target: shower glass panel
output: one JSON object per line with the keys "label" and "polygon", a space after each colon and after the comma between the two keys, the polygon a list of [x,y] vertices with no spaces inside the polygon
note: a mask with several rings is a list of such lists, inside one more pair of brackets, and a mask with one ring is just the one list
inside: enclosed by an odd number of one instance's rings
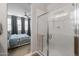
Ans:
{"label": "shower glass panel", "polygon": [[47,14],[44,14],[37,17],[37,43],[38,51],[42,53],[43,55],[47,55]]}
{"label": "shower glass panel", "polygon": [[66,7],[60,10],[62,11],[57,10],[59,11],[56,11],[56,13],[53,13],[53,11],[50,11],[48,20],[49,28],[49,55],[54,56],[71,56],[72,55],[73,57],[74,53],[74,18],[75,20],[74,15],[74,6],[71,5],[73,4],[68,4],[70,5],[66,4],[69,6],[64,6]]}

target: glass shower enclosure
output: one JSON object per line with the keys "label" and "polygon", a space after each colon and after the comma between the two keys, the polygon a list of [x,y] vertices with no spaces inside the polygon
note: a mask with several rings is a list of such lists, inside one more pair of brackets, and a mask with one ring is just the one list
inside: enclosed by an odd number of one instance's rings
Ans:
{"label": "glass shower enclosure", "polygon": [[[46,12],[37,17],[37,44],[38,50],[42,55],[49,56],[74,56],[75,52],[73,51],[75,50],[74,47],[74,42],[75,30],[76,26],[75,28],[76,19],[75,15],[76,9],[76,5],[74,4],[50,4],[48,7],[48,9],[49,7],[48,12]],[[53,5],[59,8],[60,9],[55,10],[54,11],[52,7]]]}

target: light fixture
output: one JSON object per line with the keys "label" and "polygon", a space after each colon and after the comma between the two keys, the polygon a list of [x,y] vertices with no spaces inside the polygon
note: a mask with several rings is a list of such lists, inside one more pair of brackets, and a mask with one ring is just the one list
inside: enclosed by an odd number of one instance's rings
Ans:
{"label": "light fixture", "polygon": [[63,13],[56,15],[55,18],[62,17],[68,15],[68,13]]}
{"label": "light fixture", "polygon": [[24,15],[25,16],[27,16],[27,12],[25,10]]}
{"label": "light fixture", "polygon": [[62,14],[52,15],[54,16],[49,18],[52,18],[50,19],[57,18],[63,17],[69,14],[67,13],[60,13]]}

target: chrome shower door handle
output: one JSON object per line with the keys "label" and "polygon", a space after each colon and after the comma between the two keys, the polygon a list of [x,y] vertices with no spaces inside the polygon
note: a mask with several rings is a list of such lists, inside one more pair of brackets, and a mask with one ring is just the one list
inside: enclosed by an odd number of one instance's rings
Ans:
{"label": "chrome shower door handle", "polygon": [[0,35],[1,35],[3,31],[1,22],[0,24]]}
{"label": "chrome shower door handle", "polygon": [[52,37],[52,34],[49,34],[49,38],[51,41]]}

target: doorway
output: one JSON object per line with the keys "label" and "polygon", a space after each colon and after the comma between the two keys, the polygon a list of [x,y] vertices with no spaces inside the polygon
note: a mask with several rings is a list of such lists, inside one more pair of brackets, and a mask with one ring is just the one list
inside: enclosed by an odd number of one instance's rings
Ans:
{"label": "doorway", "polygon": [[30,15],[31,11],[31,7],[30,9],[31,5],[30,3],[8,3],[8,8],[7,23],[7,28],[8,26],[7,30],[8,28],[7,33],[8,37],[7,35],[8,39],[7,37],[8,45],[8,55],[11,56],[21,56],[28,55],[31,51],[31,13]]}

